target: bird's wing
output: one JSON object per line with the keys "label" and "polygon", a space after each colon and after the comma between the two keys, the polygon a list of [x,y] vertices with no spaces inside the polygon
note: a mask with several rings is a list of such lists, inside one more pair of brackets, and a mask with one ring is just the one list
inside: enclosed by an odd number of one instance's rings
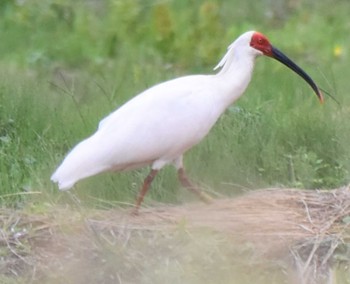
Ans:
{"label": "bird's wing", "polygon": [[[193,144],[196,144],[207,132],[208,128],[205,123],[208,118],[207,111],[211,112],[212,106],[209,101],[206,105],[204,93],[210,91],[202,83],[196,84],[197,80],[205,82],[204,76],[190,76],[170,81],[156,86],[148,90],[131,100],[114,112],[102,120],[102,124],[96,134],[105,152],[109,149],[110,153],[107,155],[114,167],[120,165],[131,164],[135,165],[154,160],[166,156],[175,156]],[[202,106],[208,109],[208,111],[201,109]],[[209,122],[210,127],[213,125]]]}
{"label": "bird's wing", "polygon": [[191,76],[177,79],[160,84],[147,90],[126,103],[101,121],[99,128],[93,135],[78,144],[67,156],[52,178],[60,184],[60,188],[68,188],[81,179],[107,170],[123,170],[135,168],[161,160],[165,164],[175,159],[201,140],[208,132],[217,119],[218,115],[212,115],[213,109],[212,104],[208,98],[210,89],[207,76]]}

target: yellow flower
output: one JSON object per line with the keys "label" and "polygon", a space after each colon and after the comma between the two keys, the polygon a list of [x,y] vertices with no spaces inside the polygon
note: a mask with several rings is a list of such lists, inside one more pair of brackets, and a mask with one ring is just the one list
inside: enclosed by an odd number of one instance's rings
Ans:
{"label": "yellow flower", "polygon": [[339,57],[343,55],[343,47],[339,45],[335,45],[335,46],[333,50],[333,55],[338,58]]}

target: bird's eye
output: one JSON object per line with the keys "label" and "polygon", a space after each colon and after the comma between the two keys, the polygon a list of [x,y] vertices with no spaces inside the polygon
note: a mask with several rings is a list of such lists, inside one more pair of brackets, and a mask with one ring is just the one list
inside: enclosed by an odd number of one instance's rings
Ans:
{"label": "bird's eye", "polygon": [[263,42],[264,42],[262,38],[259,38],[258,41],[259,44],[263,44]]}

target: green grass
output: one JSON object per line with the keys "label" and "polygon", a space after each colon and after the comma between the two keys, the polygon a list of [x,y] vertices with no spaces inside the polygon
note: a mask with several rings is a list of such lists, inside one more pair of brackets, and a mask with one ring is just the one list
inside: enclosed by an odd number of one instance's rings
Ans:
{"label": "green grass", "polygon": [[[267,34],[273,43],[294,59],[324,88],[330,91],[340,102],[340,106],[327,97],[325,105],[320,106],[309,87],[299,78],[278,63],[266,58],[258,58],[252,82],[245,95],[225,113],[206,139],[186,155],[185,164],[191,176],[202,184],[222,194],[235,194],[240,187],[256,188],[276,185],[315,188],[337,187],[349,182],[350,158],[349,100],[347,92],[349,46],[348,1],[300,1],[293,6],[290,1],[261,1],[253,6],[243,1],[108,1],[29,0],[21,2],[2,1],[0,5],[0,183],[0,200],[6,205],[25,205],[26,201],[42,202],[49,200],[57,202],[68,197],[59,193],[49,180],[50,175],[67,152],[79,141],[94,132],[100,119],[142,90],[160,81],[187,74],[198,73],[209,73],[224,53],[227,46],[241,33],[252,28]],[[94,204],[96,199],[131,203],[148,169],[128,173],[107,174],[89,179],[78,184],[75,192],[88,203]],[[158,176],[147,199],[165,202],[179,202],[188,197],[179,187],[173,169],[169,168]],[[337,47],[342,49],[339,55],[334,54]]]}
{"label": "green grass", "polygon": [[[191,177],[214,195],[237,195],[243,190],[265,187],[332,188],[348,184],[350,177],[350,138],[348,82],[350,74],[348,66],[350,45],[348,15],[350,4],[348,0],[301,1],[279,0],[248,1],[148,0],[26,0],[22,1],[2,0],[0,6],[0,199],[2,207],[25,208],[13,211],[13,217],[4,216],[3,234],[15,235],[22,215],[34,215],[33,222],[27,221],[28,237],[36,235],[37,217],[41,216],[62,234],[66,233],[70,261],[60,268],[52,261],[52,271],[45,269],[47,280],[54,283],[107,281],[113,275],[132,282],[182,282],[198,283],[218,281],[222,283],[286,282],[286,267],[259,256],[253,246],[240,247],[225,236],[208,232],[189,232],[182,223],[175,231],[134,232],[131,239],[126,230],[116,237],[112,230],[97,236],[94,230],[74,231],[73,219],[78,218],[82,228],[87,229],[86,217],[93,212],[90,208],[120,208],[133,201],[149,168],[124,173],[108,173],[79,182],[69,194],[61,193],[50,181],[50,175],[74,145],[94,132],[101,119],[133,96],[156,83],[187,74],[210,73],[225,52],[227,46],[241,33],[253,29],[264,32],[274,44],[302,66],[321,87],[329,91],[340,102],[339,106],[327,96],[325,105],[320,105],[312,91],[300,78],[276,61],[266,58],[258,58],[251,84],[243,97],[225,112],[205,140],[186,154],[185,165]],[[174,168],[168,166],[157,176],[145,201],[148,206],[157,203],[180,203],[197,198],[180,188]],[[8,261],[22,262],[10,249],[17,244],[30,259],[35,259],[35,249],[22,239],[10,245],[4,242],[0,249],[2,265]],[[9,272],[3,266],[0,283],[25,283],[35,278],[35,266],[29,274]],[[339,283],[349,283],[346,268],[334,266]],[[55,242],[53,260],[62,261],[55,247],[62,245],[50,231],[49,239]],[[38,248],[45,248],[45,239],[39,239]],[[75,238],[68,233],[82,232],[81,238]],[[85,274],[88,269],[97,273]],[[71,204],[74,211],[66,210]],[[72,250],[77,256],[71,258]]]}

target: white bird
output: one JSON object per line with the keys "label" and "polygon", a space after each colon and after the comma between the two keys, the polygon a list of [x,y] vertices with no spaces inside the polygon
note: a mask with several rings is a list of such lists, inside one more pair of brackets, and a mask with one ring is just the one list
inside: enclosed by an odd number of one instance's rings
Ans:
{"label": "white bird", "polygon": [[222,68],[216,75],[194,75],[182,77],[158,84],[142,92],[124,104],[101,121],[95,133],[75,146],[68,154],[50,179],[57,183],[60,190],[66,190],[72,187],[79,180],[107,171],[125,171],[151,165],[151,171],[145,179],[136,201],[135,212],[137,213],[139,207],[154,178],[160,169],[168,164],[172,164],[176,167],[181,184],[197,194],[205,201],[209,201],[209,197],[192,184],[185,174],[183,163],[183,154],[203,139],[208,133],[223,112],[242,95],[250,82],[256,57],[262,55],[274,58],[287,66],[302,77],[312,87],[322,104],[323,96],[319,89],[310,77],[299,67],[280,51],[271,45],[268,39],[262,34],[254,31],[250,31],[243,34],[229,46],[226,54],[214,69]]}

